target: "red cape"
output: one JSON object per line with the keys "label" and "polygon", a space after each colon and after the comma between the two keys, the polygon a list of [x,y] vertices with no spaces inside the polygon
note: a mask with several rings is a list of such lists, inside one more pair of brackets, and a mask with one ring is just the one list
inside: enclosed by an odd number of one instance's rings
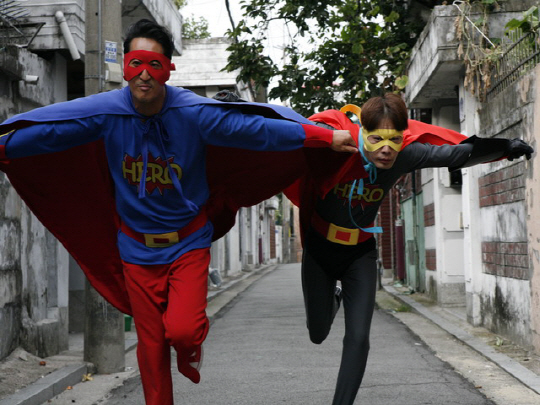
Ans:
{"label": "red cape", "polygon": [[[126,289],[120,256],[117,246],[117,234],[120,223],[115,204],[113,186],[105,154],[104,144],[101,140],[60,152],[8,160],[3,158],[3,146],[0,145],[0,169],[6,173],[12,185],[40,221],[64,246],[81,267],[93,287],[109,302],[124,313],[132,313]],[[210,189],[210,196],[206,206],[215,230],[213,240],[220,238],[234,225],[237,211],[241,207],[251,206],[275,195],[288,186],[297,178],[307,174],[308,166],[302,149],[286,152],[260,152],[231,148],[208,146],[207,151],[207,177]],[[56,104],[14,117],[0,125],[0,134],[38,122],[48,122],[89,116],[100,113],[133,114],[121,90],[88,97],[67,103]],[[247,113],[261,115],[272,118],[293,120],[302,123],[310,122],[289,109],[278,106],[244,103],[228,103]],[[175,95],[174,104],[179,106],[200,103],[228,104],[209,99],[204,99],[182,89],[168,88]]]}
{"label": "red cape", "polygon": [[[305,175],[298,179],[284,191],[289,199],[300,208],[300,221],[302,242],[304,235],[304,231],[308,228],[317,196],[323,198],[337,183],[346,183],[353,180],[367,177],[360,153],[352,155],[334,154],[328,150],[308,150],[304,151],[309,165],[312,169]],[[404,137],[403,148],[416,141],[435,145],[452,144],[458,144],[467,137],[455,131],[413,120],[408,120],[408,129],[404,131]],[[342,112],[335,110],[328,110],[309,117],[309,120],[327,124],[336,129],[349,130],[358,145],[359,125],[355,124]]]}
{"label": "red cape", "polygon": [[[36,216],[60,241],[81,267],[92,285],[103,297],[122,312],[130,314],[131,308],[127,294],[119,252],[116,244],[119,220],[115,205],[113,187],[108,168],[103,142],[99,141],[56,153],[9,160],[0,160],[0,169],[7,174],[13,186]],[[207,160],[207,176],[211,193],[207,206],[208,212],[215,229],[214,240],[220,238],[234,225],[236,214],[239,208],[253,205],[271,197],[288,187],[287,194],[295,204],[307,207],[311,206],[314,196],[326,194],[335,184],[366,176],[359,154],[351,155],[334,152],[329,149],[302,149],[286,152],[258,152],[222,147],[208,147]],[[325,122],[337,128],[349,129],[354,137],[358,136],[358,126],[352,124],[344,114],[338,111],[331,110],[312,116],[312,120]],[[421,123],[412,122],[411,131],[415,137],[421,132],[439,139],[445,139],[449,132],[462,136],[451,131]],[[0,134],[33,123],[16,119],[0,127]],[[257,106],[238,103],[238,107],[277,118],[274,112],[264,108],[262,113]],[[308,210],[303,210],[303,215],[309,214]]]}

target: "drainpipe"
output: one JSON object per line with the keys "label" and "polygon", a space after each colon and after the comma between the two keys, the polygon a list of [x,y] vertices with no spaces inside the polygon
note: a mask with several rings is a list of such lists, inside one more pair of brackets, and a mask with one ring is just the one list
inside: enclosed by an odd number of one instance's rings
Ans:
{"label": "drainpipe", "polygon": [[59,25],[63,35],[65,39],[73,60],[78,60],[81,58],[78,50],[75,43],[72,35],[70,31],[64,15],[62,11],[58,11],[54,14]]}
{"label": "drainpipe", "polygon": [[98,92],[102,92],[104,88],[103,75],[103,55],[102,44],[103,40],[102,36],[103,32],[102,19],[102,0],[98,0],[98,58]]}

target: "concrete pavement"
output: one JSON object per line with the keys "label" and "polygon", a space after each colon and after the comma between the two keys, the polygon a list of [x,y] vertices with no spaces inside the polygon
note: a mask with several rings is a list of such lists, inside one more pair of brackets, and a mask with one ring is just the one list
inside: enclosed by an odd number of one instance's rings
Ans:
{"label": "concrete pavement", "polygon": [[[308,340],[299,281],[299,264],[266,268],[227,285],[212,296],[208,309],[213,325],[205,346],[205,362],[202,372],[203,381],[196,386],[175,373],[175,390],[179,403],[196,404],[307,404],[329,404],[331,400],[340,356],[343,331],[342,312],[338,315],[331,334],[321,346],[314,345]],[[444,319],[437,325],[434,311],[387,285],[387,290],[378,293],[379,310],[375,314],[372,335],[372,348],[367,371],[357,402],[370,405],[385,404],[415,405],[424,404],[492,404],[517,405],[540,404],[540,397],[534,390],[539,379],[534,373],[512,376],[513,367],[502,369],[504,361],[492,362],[489,357],[497,358],[488,350],[471,349],[471,342],[476,343],[460,325]],[[107,376],[92,376],[93,380],[82,383],[68,382],[73,388],[60,393],[67,374],[74,379],[78,372],[62,368],[19,391],[16,395],[0,399],[0,405],[67,404],[143,404],[134,351],[130,350],[126,354],[127,371]],[[40,387],[42,397],[32,399],[29,394],[37,392]],[[259,283],[252,283],[263,276]],[[79,370],[78,382],[82,377]]]}

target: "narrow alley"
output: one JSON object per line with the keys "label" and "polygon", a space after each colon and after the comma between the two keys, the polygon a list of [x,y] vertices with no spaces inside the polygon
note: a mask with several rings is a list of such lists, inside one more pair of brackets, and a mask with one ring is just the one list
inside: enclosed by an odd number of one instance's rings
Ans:
{"label": "narrow alley", "polygon": [[[341,343],[344,331],[342,310],[338,315],[331,333],[324,343],[318,346],[309,341],[306,329],[300,282],[300,264],[282,265],[263,277],[235,299],[215,320],[205,345],[205,355],[201,384],[194,385],[175,372],[175,397],[178,404],[202,405],[210,404],[229,405],[251,404],[331,404],[341,351]],[[492,402],[476,387],[436,356],[430,347],[395,318],[383,310],[376,310],[372,328],[370,357],[365,377],[356,404],[382,405],[395,404],[401,405],[444,404],[485,405],[504,402]],[[142,390],[138,377],[133,377],[113,392],[106,405],[143,404]],[[538,397],[531,391],[529,395],[514,392],[515,405],[535,404]],[[467,360],[493,376],[493,371],[482,356],[472,354]],[[499,386],[506,383],[498,381]],[[458,358],[462,353],[456,352]]]}

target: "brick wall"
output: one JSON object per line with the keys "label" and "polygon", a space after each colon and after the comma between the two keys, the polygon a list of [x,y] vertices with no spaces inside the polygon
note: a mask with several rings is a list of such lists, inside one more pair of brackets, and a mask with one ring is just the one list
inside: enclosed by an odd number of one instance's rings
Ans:
{"label": "brick wall", "polygon": [[[435,226],[435,218],[434,203],[432,203],[424,206],[424,227]],[[436,249],[425,249],[425,261],[426,269],[436,271]]]}
{"label": "brick wall", "polygon": [[525,165],[522,161],[512,166],[501,169],[486,175],[479,179],[479,187],[480,207],[483,207],[521,201],[525,199],[525,180],[523,176]]}
{"label": "brick wall", "polygon": [[529,272],[528,242],[482,242],[482,260],[484,264],[484,273],[489,274],[525,280],[530,279]]}
{"label": "brick wall", "polygon": [[[526,241],[520,242],[493,241],[491,242],[482,242],[482,249],[483,273],[525,280],[530,278],[529,271],[528,245]],[[504,204],[522,201],[525,199],[525,180],[523,176],[525,165],[522,161],[516,164],[496,171],[479,178],[479,187],[480,207],[484,207]]]}
{"label": "brick wall", "polygon": [[425,205],[424,208],[424,227],[434,226],[435,224],[435,218],[434,203],[430,203],[432,204]]}
{"label": "brick wall", "polygon": [[435,271],[436,269],[436,249],[426,249],[425,252],[425,262],[427,270],[431,270]]}

